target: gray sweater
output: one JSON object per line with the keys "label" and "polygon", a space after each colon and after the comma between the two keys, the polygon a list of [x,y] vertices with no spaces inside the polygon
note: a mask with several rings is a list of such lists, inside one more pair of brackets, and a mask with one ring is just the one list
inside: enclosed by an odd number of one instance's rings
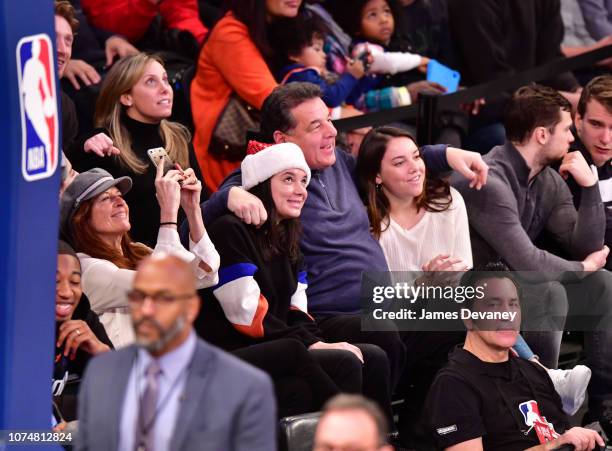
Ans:
{"label": "gray sweater", "polygon": [[[502,259],[514,270],[533,271],[583,271],[582,261],[589,254],[602,248],[604,243],[605,223],[604,209],[597,185],[582,189],[581,203],[578,212],[574,206],[571,194],[565,182],[557,172],[547,167],[529,181],[530,168],[515,146],[509,143],[494,148],[483,158],[490,167],[488,182],[480,191],[469,189],[467,181],[452,177],[451,183],[464,197],[469,217],[474,265]],[[575,261],[566,260],[536,247],[533,242],[543,230],[547,231]]]}

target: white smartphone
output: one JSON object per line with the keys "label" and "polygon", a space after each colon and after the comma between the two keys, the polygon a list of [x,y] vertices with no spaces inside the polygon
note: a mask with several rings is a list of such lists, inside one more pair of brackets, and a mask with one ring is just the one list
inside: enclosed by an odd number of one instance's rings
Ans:
{"label": "white smartphone", "polygon": [[163,171],[164,175],[171,169],[175,167],[174,163],[168,155],[166,151],[162,146],[157,148],[152,148],[147,150],[147,154],[150,159],[156,168],[159,166],[162,155],[164,159],[164,166]]}

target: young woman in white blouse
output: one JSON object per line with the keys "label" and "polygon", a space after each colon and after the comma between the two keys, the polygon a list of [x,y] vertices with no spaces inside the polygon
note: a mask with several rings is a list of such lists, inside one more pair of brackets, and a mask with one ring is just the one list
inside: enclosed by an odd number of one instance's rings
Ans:
{"label": "young woman in white blouse", "polygon": [[[151,254],[162,253],[175,255],[191,263],[197,278],[197,288],[203,288],[215,285],[218,281],[219,256],[204,227],[200,206],[201,183],[195,176],[192,169],[171,169],[164,175],[161,163],[155,181],[156,196],[161,210],[157,242],[154,249],[132,241],[128,233],[131,227],[128,207],[122,196],[132,188],[132,180],[128,177],[113,178],[106,170],[95,168],[79,174],[63,193],[61,201],[60,224],[63,237],[73,244],[81,262],[83,291],[89,299],[93,311],[98,314],[115,348],[126,346],[135,340],[128,309],[126,294],[131,287],[136,267],[143,258]],[[190,228],[190,240],[189,251],[182,246],[177,230],[177,215],[180,206],[184,209]]]}
{"label": "young woman in white blouse", "polygon": [[391,271],[436,271],[447,270],[462,271],[473,267],[467,213],[462,196],[446,182],[428,174],[419,149],[411,135],[400,129],[386,126],[373,129],[367,134],[360,148],[357,165],[357,171],[361,188],[365,194],[372,232],[379,241]]}
{"label": "young woman in white blouse", "polygon": [[[418,147],[413,137],[402,129],[385,126],[372,129],[365,137],[359,151],[357,167],[360,188],[364,194],[373,235],[378,239],[384,253],[390,271],[465,271],[473,267],[467,212],[462,196],[445,181],[428,174]],[[571,370],[561,370],[547,369],[557,391],[561,397],[566,413],[573,416],[583,403],[591,371],[583,365],[578,365]],[[536,357],[520,334],[514,348],[520,357],[538,362]]]}

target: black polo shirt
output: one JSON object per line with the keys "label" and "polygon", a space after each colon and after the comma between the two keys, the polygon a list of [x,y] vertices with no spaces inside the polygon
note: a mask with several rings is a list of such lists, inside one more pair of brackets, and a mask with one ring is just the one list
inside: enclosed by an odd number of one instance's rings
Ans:
{"label": "black polo shirt", "polygon": [[532,400],[536,401],[541,415],[554,426],[556,432],[560,434],[569,428],[569,421],[562,409],[562,403],[549,377],[544,369],[535,363],[511,356],[507,362],[499,363],[486,363],[462,348],[456,348],[450,356],[448,365],[438,373],[428,395],[425,408],[426,420],[432,432],[434,440],[440,448],[446,448],[468,440],[482,437],[484,450],[506,450],[511,451],[522,450],[540,444],[535,430],[528,427],[518,405]]}

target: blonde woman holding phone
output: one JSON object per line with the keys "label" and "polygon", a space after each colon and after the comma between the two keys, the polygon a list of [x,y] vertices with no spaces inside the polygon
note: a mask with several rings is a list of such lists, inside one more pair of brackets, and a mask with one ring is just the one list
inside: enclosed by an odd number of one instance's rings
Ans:
{"label": "blonde woman holding phone", "polygon": [[[115,63],[105,78],[97,101],[94,122],[97,128],[91,133],[76,142],[68,152],[67,157],[79,173],[96,167],[105,169],[114,177],[129,176],[133,182],[133,188],[124,199],[130,207],[131,235],[133,239],[152,247],[156,245],[157,225],[160,209],[155,196],[154,182],[156,170],[147,153],[150,149],[163,148],[170,159],[181,168],[193,168],[196,179],[203,181],[190,140],[190,132],[181,124],[168,120],[172,112],[173,92],[161,59],[154,55],[140,53]],[[181,212],[178,219],[179,224],[184,217]]]}

